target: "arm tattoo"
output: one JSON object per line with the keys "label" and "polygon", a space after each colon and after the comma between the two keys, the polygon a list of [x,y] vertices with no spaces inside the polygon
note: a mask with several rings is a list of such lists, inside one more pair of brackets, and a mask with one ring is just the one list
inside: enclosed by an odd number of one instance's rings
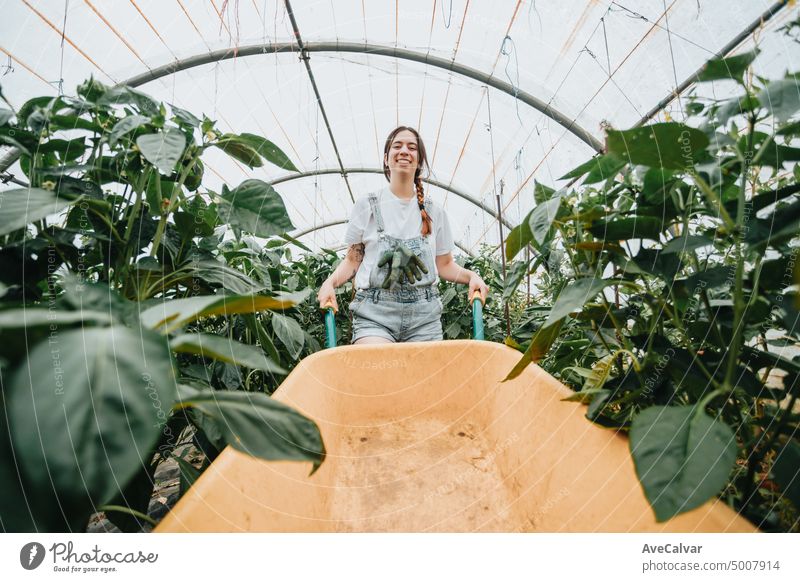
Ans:
{"label": "arm tattoo", "polygon": [[[356,263],[360,265],[363,261],[365,251],[365,247],[364,243],[358,243],[350,246],[347,253],[347,259]],[[356,269],[351,272],[344,281],[348,281],[356,276],[358,268],[357,266]]]}
{"label": "arm tattoo", "polygon": [[359,243],[350,246],[348,250],[347,257],[351,260],[355,262],[360,264],[363,260],[365,251],[365,247],[364,243]]}

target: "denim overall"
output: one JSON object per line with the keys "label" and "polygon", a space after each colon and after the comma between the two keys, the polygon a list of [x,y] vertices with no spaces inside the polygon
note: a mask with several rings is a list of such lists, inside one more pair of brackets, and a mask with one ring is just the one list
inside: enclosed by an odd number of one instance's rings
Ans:
{"label": "denim overall", "polygon": [[438,278],[435,272],[435,264],[431,247],[422,235],[407,239],[399,239],[385,233],[385,227],[377,197],[371,193],[368,200],[377,225],[378,239],[377,257],[381,257],[388,251],[394,250],[400,242],[421,259],[428,270],[420,281],[410,284],[405,279],[390,290],[381,287],[389,272],[390,264],[379,267],[375,263],[369,275],[369,288],[358,290],[350,306],[353,317],[353,342],[364,336],[380,336],[395,342],[414,341],[434,341],[442,339],[441,317],[442,305],[437,286]]}

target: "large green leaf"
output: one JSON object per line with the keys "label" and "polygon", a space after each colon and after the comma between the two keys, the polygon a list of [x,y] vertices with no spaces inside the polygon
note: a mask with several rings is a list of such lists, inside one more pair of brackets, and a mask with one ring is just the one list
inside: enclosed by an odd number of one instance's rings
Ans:
{"label": "large green leaf", "polygon": [[107,86],[90,76],[87,80],[80,84],[76,89],[76,93],[90,103],[97,103],[108,90]]}
{"label": "large green leaf", "polygon": [[[207,441],[200,448],[204,451],[207,457],[212,459],[218,455],[225,447],[226,441],[221,428],[211,417],[207,416],[197,409],[188,408],[188,416],[193,424],[199,429],[199,434],[202,435],[199,441]],[[211,389],[203,386],[202,390]]]}
{"label": "large green leaf", "polygon": [[581,307],[586,303],[590,301],[607,286],[618,283],[618,281],[587,277],[578,279],[570,284],[561,291],[546,320],[543,327],[549,327],[561,320],[571,312]]}
{"label": "large green leaf", "polygon": [[7,234],[24,227],[29,224],[57,213],[81,199],[67,199],[60,197],[55,192],[37,188],[27,188],[25,189],[13,189],[0,192],[0,236]]}
{"label": "large green leaf", "polygon": [[633,263],[639,268],[633,268],[630,261],[626,263],[621,261],[617,263],[621,268],[625,269],[632,274],[645,274],[662,278],[668,283],[672,281],[676,276],[682,265],[680,255],[672,253],[672,254],[665,253],[658,249],[647,249],[641,248],[633,259]]}
{"label": "large green leaf", "polygon": [[644,410],[634,418],[630,433],[630,446],[638,476],[648,500],[655,513],[657,521],[662,522],[701,505],[718,493],[726,485],[737,456],[737,447],[733,431],[725,424],[710,417],[703,411],[691,406],[672,407],[654,406]]}
{"label": "large green leaf", "polygon": [[188,241],[196,237],[201,237],[210,236],[214,230],[213,226],[201,218],[190,212],[179,212],[173,213],[173,218],[177,229],[181,236],[182,240]]}
{"label": "large green leaf", "polygon": [[[19,474],[16,456],[12,448],[6,421],[8,414],[0,401],[0,521],[4,533],[39,532],[58,529],[60,525],[57,512],[57,506],[52,497],[33,491],[29,484],[24,483],[24,476]],[[43,514],[42,522],[36,516],[37,510]],[[36,502],[33,504],[31,497],[36,494]]]}
{"label": "large green leaf", "polygon": [[612,153],[597,156],[582,164],[569,172],[559,179],[577,178],[582,176],[588,174],[583,183],[586,184],[592,184],[603,181],[614,176],[626,165],[626,161],[617,155]]}
{"label": "large green leaf", "polygon": [[149,122],[151,120],[145,116],[137,115],[131,115],[122,119],[116,123],[108,137],[109,145],[114,146],[119,140],[122,137],[131,131]]}
{"label": "large green leaf", "polygon": [[266,237],[290,231],[295,228],[290,219],[281,196],[267,183],[256,179],[250,179],[245,181],[233,190],[224,190],[219,202],[218,211],[222,220],[243,231],[259,236]]}
{"label": "large green leaf", "polygon": [[633,217],[612,219],[608,221],[602,220],[593,223],[589,230],[595,236],[609,241],[613,241],[633,239],[650,239],[658,241],[660,234],[665,228],[664,222],[658,218],[647,216],[637,216]]}
{"label": "large green leaf", "polygon": [[171,340],[170,347],[176,352],[194,354],[227,362],[235,365],[262,370],[269,373],[286,374],[286,370],[268,359],[261,350],[254,346],[241,343],[229,338],[209,334],[191,333],[181,335]]}
{"label": "large green leaf", "polygon": [[190,463],[181,457],[173,456],[178,465],[180,474],[179,481],[179,489],[182,496],[193,484],[194,484],[201,474],[201,471],[195,467]]}
{"label": "large green leaf", "polygon": [[506,256],[508,261],[511,261],[519,252],[533,241],[533,234],[531,230],[529,222],[534,211],[531,211],[523,220],[522,222],[511,230],[508,235],[505,242],[506,246]]}
{"label": "large green leaf", "polygon": [[201,279],[209,283],[221,284],[225,289],[237,294],[243,295],[255,293],[264,289],[264,285],[256,281],[234,268],[220,261],[214,260],[204,260],[200,261],[191,259],[181,268],[188,268],[193,276]]}
{"label": "large green leaf", "polygon": [[36,346],[11,378],[9,408],[15,449],[24,452],[19,458],[28,477],[37,484],[51,484],[57,492],[67,498],[89,497],[96,503],[108,502],[149,459],[147,455],[156,442],[177,395],[170,351],[164,339],[151,331],[120,326],[65,331]]}
{"label": "large green leaf", "polygon": [[752,147],[748,150],[748,136],[742,136],[738,142],[738,149],[747,157],[751,158],[755,155],[759,155],[758,165],[763,166],[769,166],[777,169],[781,169],[788,163],[800,161],[800,148],[785,146],[775,142],[766,133],[755,131],[752,136]]}
{"label": "large green leaf", "polygon": [[280,355],[271,338],[259,319],[254,314],[242,314],[242,318],[250,331],[257,337],[261,348],[266,351],[267,355],[275,362],[280,365],[281,360]]}
{"label": "large green leaf", "polygon": [[555,194],[556,190],[538,181],[534,181],[533,193],[534,195],[534,201],[536,204],[540,204],[548,200]]}
{"label": "large green leaf", "polygon": [[44,109],[48,111],[52,110],[55,105],[57,110],[58,108],[56,104],[57,98],[49,96],[41,96],[37,97],[34,97],[25,102],[17,111],[17,117],[20,123],[25,122],[37,109]]}
{"label": "large green leaf", "polygon": [[231,134],[226,134],[211,144],[251,168],[261,167],[263,163],[261,158],[257,151],[247,144],[240,140],[238,136]]}
{"label": "large green leaf", "polygon": [[515,292],[522,280],[529,272],[530,263],[523,261],[512,262],[507,272],[506,278],[503,283],[502,301],[506,301],[513,297]]}
{"label": "large green leaf", "polygon": [[168,128],[162,132],[154,134],[146,134],[138,137],[136,143],[145,159],[158,168],[161,173],[169,176],[173,173],[175,166],[182,156],[186,146],[186,137],[183,132],[175,128]]}
{"label": "large green leaf", "polygon": [[179,121],[188,126],[195,128],[200,128],[201,122],[195,115],[190,112],[180,108],[170,103],[170,106],[174,115]]}
{"label": "large green leaf", "polygon": [[761,104],[772,113],[773,116],[780,122],[788,121],[797,110],[800,109],[800,79],[789,77],[785,79],[770,82],[769,85],[758,94],[758,98]]}
{"label": "large green leaf", "polygon": [[[38,138],[31,132],[24,130],[20,130],[6,126],[0,126],[0,144],[4,144],[10,146],[18,148],[23,153],[30,156],[32,151],[35,151],[38,145]],[[25,171],[24,166],[22,171]]]}
{"label": "large green leaf", "polygon": [[724,286],[729,288],[733,280],[733,267],[729,266],[712,266],[700,271],[694,273],[685,280],[675,280],[676,289],[678,289],[682,281],[684,282],[685,288],[692,296],[701,289],[708,290]]}
{"label": "large green leaf", "polygon": [[120,105],[131,104],[137,106],[140,112],[150,115],[155,115],[159,113],[159,103],[148,95],[132,87],[126,86],[116,86],[111,88],[103,94],[97,102],[100,105]]}
{"label": "large green leaf", "polygon": [[228,444],[236,449],[253,456],[272,461],[279,460],[312,461],[312,475],[325,459],[325,448],[319,430],[314,422],[293,409],[261,393],[237,391],[201,391],[181,385],[181,406],[195,408],[218,426]]}
{"label": "large green leaf", "polygon": [[539,329],[534,335],[529,346],[521,358],[503,381],[511,380],[519,376],[522,372],[529,364],[539,362],[546,354],[557,337],[563,322],[560,320],[553,324]]}
{"label": "large green leaf", "polygon": [[541,245],[543,244],[557,215],[561,202],[561,195],[556,195],[547,201],[536,206],[530,215],[529,222],[529,226],[534,240]]}
{"label": "large green leaf", "polygon": [[789,204],[780,206],[764,218],[757,218],[751,222],[745,236],[745,240],[753,250],[761,252],[768,246],[777,246],[797,236],[800,229],[800,200],[796,200]]}
{"label": "large green leaf", "polygon": [[734,79],[742,83],[744,73],[757,56],[759,52],[758,49],[728,58],[711,59],[704,65],[697,78],[698,82],[728,79]]}
{"label": "large green leaf", "polygon": [[215,203],[208,204],[204,201],[202,196],[196,195],[187,202],[182,208],[195,217],[195,223],[204,223],[208,228],[208,233],[202,236],[209,236],[213,234],[213,230],[219,222]]}
{"label": "large green leaf", "polygon": [[100,125],[90,119],[86,119],[82,118],[77,115],[51,115],[50,120],[50,130],[62,129],[71,130],[80,129],[90,131],[94,133],[101,134],[104,132],[104,128]]}
{"label": "large green leaf", "polygon": [[665,170],[661,168],[650,168],[643,177],[642,192],[643,203],[655,205],[663,205],[676,181],[674,177],[674,172],[670,170]]}
{"label": "large green leaf", "polygon": [[[714,115],[721,126],[725,127],[730,119],[734,117],[747,114],[758,109],[760,106],[759,99],[752,95],[748,94],[747,95],[735,97],[721,102],[713,108],[715,109]],[[714,145],[717,149],[729,143],[732,139],[729,135],[717,133],[714,136]]]}
{"label": "large green leaf", "polygon": [[[794,183],[777,189],[757,193],[750,201],[746,202],[746,207],[749,208],[751,213],[754,214],[780,201],[800,193],[800,184]],[[738,204],[738,200],[733,200],[724,204],[730,215],[735,215]]]}
{"label": "large green leaf", "polygon": [[286,346],[292,359],[298,359],[304,345],[304,337],[303,330],[299,323],[293,318],[275,312],[272,316],[272,326],[278,339]]}
{"label": "large green leaf", "polygon": [[785,136],[796,136],[800,134],[800,120],[796,120],[792,122],[781,127],[776,131],[776,135]]}
{"label": "large green leaf", "polygon": [[38,326],[67,326],[79,322],[112,323],[111,314],[92,310],[66,311],[32,307],[34,308],[23,308],[0,311],[0,328],[30,328]]}
{"label": "large green leaf", "polygon": [[267,161],[281,168],[296,172],[299,171],[285,153],[272,142],[260,136],[248,133],[243,133],[238,136],[240,141],[249,146]]}
{"label": "large green leaf", "polygon": [[672,254],[693,251],[697,249],[712,245],[714,241],[704,236],[694,235],[685,235],[670,240],[664,247],[661,254]]}
{"label": "large green leaf", "polygon": [[59,155],[60,160],[64,162],[72,162],[81,157],[86,150],[85,137],[80,137],[71,140],[57,139],[49,139],[44,143],[39,146],[36,150],[37,154],[55,153]]}
{"label": "large green leaf", "polygon": [[310,293],[310,288],[294,293],[281,293],[273,295],[212,295],[162,301],[144,311],[139,315],[144,326],[151,328],[162,328],[162,331],[170,331],[181,327],[199,318],[223,315],[231,315],[241,313],[252,313],[269,310],[281,310],[290,308],[304,301]]}
{"label": "large green leaf", "polygon": [[675,122],[653,124],[624,131],[608,130],[606,142],[608,151],[631,163],[651,167],[680,170],[692,167],[709,143],[709,138],[700,130]]}

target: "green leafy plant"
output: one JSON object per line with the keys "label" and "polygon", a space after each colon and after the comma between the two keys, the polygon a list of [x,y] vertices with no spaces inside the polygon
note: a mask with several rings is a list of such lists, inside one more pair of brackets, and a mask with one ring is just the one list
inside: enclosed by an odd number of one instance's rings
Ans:
{"label": "green leafy plant", "polygon": [[[31,185],[1,191],[0,238],[0,377],[2,384],[0,447],[0,518],[6,531],[81,531],[92,513],[103,511],[119,528],[133,531],[153,522],[147,515],[156,467],[182,445],[193,443],[205,456],[200,468],[180,457],[182,491],[188,487],[225,444],[262,458],[310,461],[315,471],[326,455],[317,425],[294,410],[268,397],[307,344],[295,317],[310,294],[309,287],[287,281],[279,260],[266,262],[246,245],[253,235],[272,237],[293,228],[280,195],[264,182],[252,179],[219,194],[202,188],[205,152],[216,147],[253,168],[268,162],[295,172],[294,164],[269,140],[250,134],[220,134],[211,120],[159,102],[131,87],[105,87],[91,79],[79,88],[75,97],[41,97],[30,100],[17,111],[0,109],[0,142],[18,148],[20,167]],[[287,346],[284,355],[275,347],[274,336]],[[274,334],[267,333],[262,324],[269,321]],[[235,238],[224,238],[229,227]]]}
{"label": "green leafy plant", "polygon": [[795,356],[785,357],[782,349],[795,349],[800,341],[796,263],[800,225],[798,122],[800,82],[795,74],[771,82],[755,78],[748,71],[758,52],[733,57],[708,62],[698,81],[725,79],[738,85],[740,94],[723,102],[692,97],[686,109],[693,115],[685,124],[669,121],[626,130],[607,130],[606,151],[565,175],[582,183],[557,191],[537,184],[534,194],[536,206],[505,240],[507,257],[514,258],[529,245],[533,254],[518,270],[538,274],[539,302],[550,307],[536,317],[536,329],[510,379],[534,361],[576,389],[572,400],[589,404],[586,417],[603,426],[630,433],[631,451],[642,487],[660,522],[720,495],[764,530],[797,530],[800,499],[797,495],[798,463],[798,364]]}

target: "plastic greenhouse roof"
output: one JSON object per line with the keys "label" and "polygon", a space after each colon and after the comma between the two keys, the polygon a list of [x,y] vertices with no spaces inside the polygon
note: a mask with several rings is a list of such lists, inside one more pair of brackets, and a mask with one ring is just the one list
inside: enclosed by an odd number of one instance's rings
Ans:
{"label": "plastic greenhouse roof", "polygon": [[[418,126],[428,149],[432,181],[426,190],[446,208],[460,249],[475,253],[482,243],[498,244],[497,196],[502,189],[501,206],[507,223],[515,226],[533,205],[533,181],[559,186],[561,176],[596,153],[590,142],[602,145],[604,124],[624,129],[639,122],[680,84],[769,10],[784,4],[757,0],[579,0],[550,1],[485,0],[295,1],[290,3],[344,169],[380,169],[384,136],[398,124]],[[185,60],[223,50],[229,58],[192,67],[144,83],[140,88],[156,98],[217,120],[220,130],[263,134],[283,149],[302,172],[331,171],[284,181],[276,186],[303,241],[314,249],[340,247],[353,199],[386,184],[381,173],[348,172],[346,183],[297,44],[284,0],[66,1],[6,0],[3,4],[0,48],[5,54],[0,80],[4,94],[15,107],[37,94],[74,93],[75,87],[91,75],[109,85]],[[773,78],[798,69],[800,44],[775,31],[798,16],[792,0],[733,49],[731,55],[760,46],[755,73]],[[251,170],[219,152],[207,152],[205,185],[212,189],[253,177],[270,182],[288,175],[273,165]],[[652,118],[683,120],[683,98],[677,98]],[[702,94],[723,97],[734,88],[730,80],[697,88]],[[398,50],[445,63],[445,67],[384,54]],[[477,79],[449,69],[448,62],[477,72]],[[550,116],[515,97],[530,95]],[[262,47],[246,57],[234,48],[253,45]],[[279,45],[293,50],[276,52]]]}

